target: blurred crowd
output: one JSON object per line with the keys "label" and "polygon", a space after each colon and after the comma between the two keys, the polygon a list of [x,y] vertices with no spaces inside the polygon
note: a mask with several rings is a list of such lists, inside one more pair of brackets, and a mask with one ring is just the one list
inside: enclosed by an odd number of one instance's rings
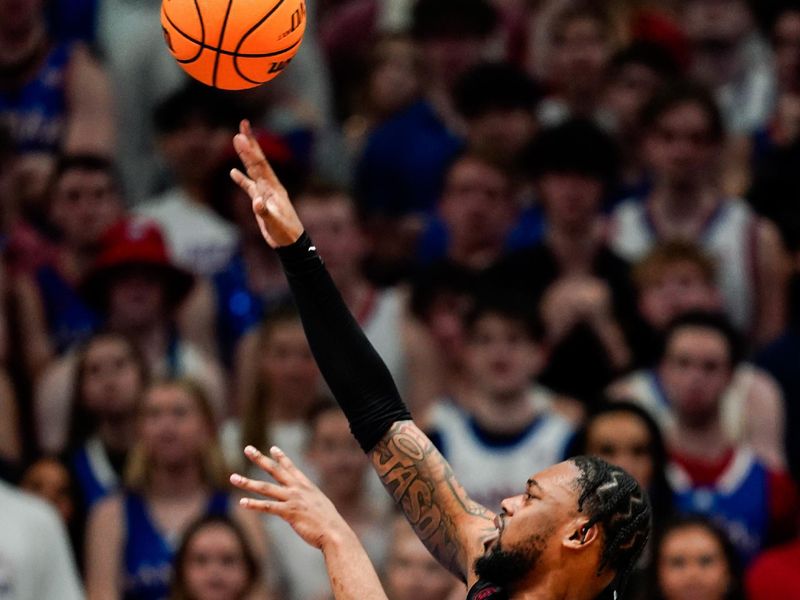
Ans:
{"label": "blurred crowd", "polygon": [[654,509],[654,533],[626,596],[634,600],[800,599],[800,435],[800,2],[786,0],[310,0],[303,48],[283,75],[253,91],[221,92],[188,80],[165,49],[156,0],[0,0],[0,599],[180,600],[326,600],[331,596],[322,558],[283,523],[242,510],[227,478],[234,469],[247,470],[242,448],[278,445],[315,479],[356,531],[384,579],[391,600],[451,600],[464,597],[464,587],[440,568],[393,510],[320,378],[276,257],[263,242],[248,201],[227,176],[237,159],[230,142],[240,118],[249,118],[346,302],[391,371],[404,398],[473,498],[496,510],[531,474],[574,454],[594,454],[625,468],[648,490]]}

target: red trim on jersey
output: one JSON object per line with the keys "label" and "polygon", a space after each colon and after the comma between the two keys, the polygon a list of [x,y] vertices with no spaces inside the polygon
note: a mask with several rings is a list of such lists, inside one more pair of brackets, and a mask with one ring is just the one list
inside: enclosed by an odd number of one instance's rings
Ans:
{"label": "red trim on jersey", "polygon": [[693,487],[714,486],[731,465],[734,459],[736,454],[732,447],[725,451],[722,457],[714,461],[709,461],[686,455],[673,450],[669,452],[671,460],[678,464],[687,474],[691,478]]}

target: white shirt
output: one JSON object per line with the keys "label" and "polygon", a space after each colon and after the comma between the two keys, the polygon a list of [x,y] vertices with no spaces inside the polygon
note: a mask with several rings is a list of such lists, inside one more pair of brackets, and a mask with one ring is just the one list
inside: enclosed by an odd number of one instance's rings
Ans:
{"label": "white shirt", "polygon": [[17,490],[0,481],[0,600],[78,600],[84,597],[65,529],[55,511],[42,500]]}
{"label": "white shirt", "polygon": [[156,222],[162,230],[172,260],[178,265],[198,275],[211,276],[226,266],[237,248],[239,236],[235,227],[214,212],[211,208],[190,200],[180,188],[173,188],[144,205],[136,209],[136,213]]}

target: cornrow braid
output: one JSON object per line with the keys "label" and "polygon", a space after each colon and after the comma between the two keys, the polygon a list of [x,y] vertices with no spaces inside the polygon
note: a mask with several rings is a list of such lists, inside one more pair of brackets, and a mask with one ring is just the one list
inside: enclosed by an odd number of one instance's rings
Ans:
{"label": "cornrow braid", "polygon": [[576,482],[579,490],[578,510],[590,516],[586,528],[599,523],[603,530],[603,545],[598,574],[609,568],[614,569],[615,577],[611,585],[615,598],[621,593],[648,539],[651,527],[651,510],[649,500],[634,478],[623,470],[595,457],[580,456],[570,459],[581,472]]}

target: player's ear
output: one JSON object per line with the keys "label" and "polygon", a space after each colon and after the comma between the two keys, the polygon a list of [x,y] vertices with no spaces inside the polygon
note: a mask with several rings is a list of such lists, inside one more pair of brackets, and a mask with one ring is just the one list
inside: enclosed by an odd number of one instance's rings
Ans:
{"label": "player's ear", "polygon": [[562,541],[563,545],[569,548],[576,549],[589,546],[600,539],[600,529],[598,523],[590,524],[586,518],[581,518],[573,521]]}

